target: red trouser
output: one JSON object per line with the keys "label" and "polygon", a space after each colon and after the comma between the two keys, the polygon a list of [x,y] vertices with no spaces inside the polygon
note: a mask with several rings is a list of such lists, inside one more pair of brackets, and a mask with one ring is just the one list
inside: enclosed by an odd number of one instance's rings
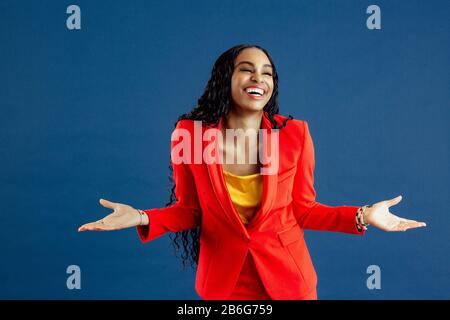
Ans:
{"label": "red trouser", "polygon": [[236,285],[232,293],[228,299],[235,300],[271,300],[271,298],[268,294],[265,289],[258,273],[252,256],[250,252],[248,252],[242,269]]}
{"label": "red trouser", "polygon": [[[247,256],[242,269],[236,285],[232,293],[228,299],[233,300],[273,300],[266,291],[258,273],[255,265],[254,260],[250,252],[248,252]],[[315,290],[301,299],[308,300],[317,300],[317,294]]]}

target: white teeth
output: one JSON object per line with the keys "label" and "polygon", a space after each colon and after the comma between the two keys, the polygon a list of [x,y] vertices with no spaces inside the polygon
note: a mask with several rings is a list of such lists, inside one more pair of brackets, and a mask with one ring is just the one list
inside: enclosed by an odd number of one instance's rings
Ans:
{"label": "white teeth", "polygon": [[252,94],[250,93],[255,93],[261,95],[265,94],[264,93],[264,90],[263,89],[255,88],[248,88],[247,87],[246,92]]}

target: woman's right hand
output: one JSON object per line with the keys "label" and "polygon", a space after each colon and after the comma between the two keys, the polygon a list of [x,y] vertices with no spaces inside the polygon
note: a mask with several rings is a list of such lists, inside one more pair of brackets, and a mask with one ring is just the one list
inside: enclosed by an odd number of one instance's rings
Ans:
{"label": "woman's right hand", "polygon": [[[100,199],[100,204],[115,211],[100,220],[82,225],[78,230],[79,232],[86,231],[109,231],[122,229],[136,226],[141,224],[141,215],[138,210],[128,205],[123,204],[119,203],[115,203],[104,199]],[[142,218],[146,219],[148,224],[147,216]]]}

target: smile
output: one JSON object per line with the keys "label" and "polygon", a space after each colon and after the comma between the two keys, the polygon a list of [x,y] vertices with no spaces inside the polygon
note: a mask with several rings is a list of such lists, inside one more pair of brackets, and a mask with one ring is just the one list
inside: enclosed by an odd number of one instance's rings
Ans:
{"label": "smile", "polygon": [[255,87],[249,87],[244,90],[249,97],[256,100],[262,100],[265,93],[265,90]]}

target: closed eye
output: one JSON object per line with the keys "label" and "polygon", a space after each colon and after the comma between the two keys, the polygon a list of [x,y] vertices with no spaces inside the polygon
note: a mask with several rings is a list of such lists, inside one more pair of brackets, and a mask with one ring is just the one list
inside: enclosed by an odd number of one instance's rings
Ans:
{"label": "closed eye", "polygon": [[[250,72],[252,72],[252,70],[246,69],[241,69],[241,71]],[[262,74],[266,75],[271,76],[272,76],[272,74],[268,72]]]}

